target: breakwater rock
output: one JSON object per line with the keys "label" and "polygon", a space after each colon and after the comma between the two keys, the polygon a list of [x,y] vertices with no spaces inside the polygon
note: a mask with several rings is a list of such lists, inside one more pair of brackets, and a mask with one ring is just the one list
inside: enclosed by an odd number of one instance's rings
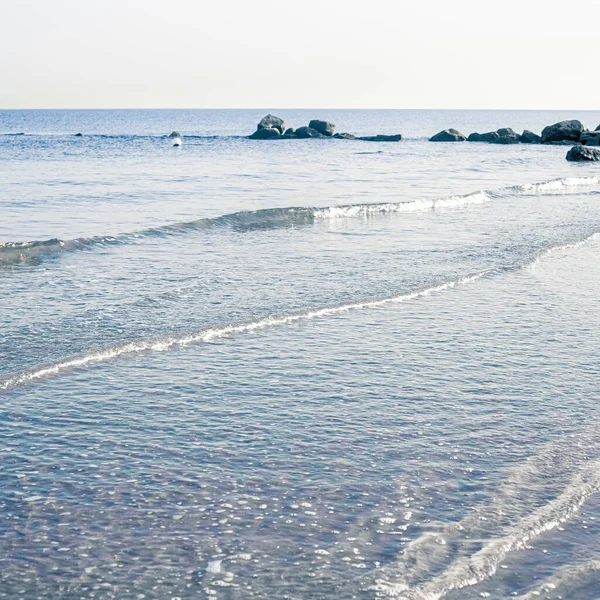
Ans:
{"label": "breakwater rock", "polygon": [[462,142],[467,140],[466,136],[454,129],[450,128],[442,131],[438,133],[429,139],[430,142]]}
{"label": "breakwater rock", "polygon": [[290,128],[286,129],[286,125],[285,120],[270,114],[261,119],[257,126],[257,130],[248,138],[255,140],[294,139],[327,138],[334,139],[355,140],[379,142],[399,142],[402,138],[401,134],[386,135],[380,134],[373,136],[358,137],[353,134],[347,133],[335,133],[335,125],[331,122],[320,120],[311,120],[307,126],[303,126],[296,129]]}
{"label": "breakwater rock", "polygon": [[563,142],[578,142],[585,129],[582,123],[577,120],[565,120],[545,127],[542,132],[542,143]]}

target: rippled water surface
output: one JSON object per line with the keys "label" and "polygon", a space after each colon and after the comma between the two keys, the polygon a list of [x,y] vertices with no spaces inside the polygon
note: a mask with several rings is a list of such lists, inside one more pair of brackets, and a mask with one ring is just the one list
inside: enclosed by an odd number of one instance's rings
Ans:
{"label": "rippled water surface", "polygon": [[[401,143],[324,140],[252,141],[245,138],[266,111],[3,111],[0,120],[0,598],[290,599],[407,599],[534,598],[586,600],[600,597],[600,418],[598,409],[600,250],[600,166],[567,163],[565,146],[431,144],[427,137],[448,126],[468,133],[506,126],[536,130],[564,118],[579,118],[592,129],[600,122],[600,113],[277,110],[294,128],[315,117],[332,119],[338,130],[361,134],[403,133]],[[175,149],[164,135],[175,129],[183,135],[183,147]]]}

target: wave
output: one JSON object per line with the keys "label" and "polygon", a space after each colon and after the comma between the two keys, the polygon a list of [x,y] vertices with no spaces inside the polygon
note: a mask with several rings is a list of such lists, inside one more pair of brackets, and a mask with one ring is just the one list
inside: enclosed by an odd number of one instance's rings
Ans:
{"label": "wave", "polygon": [[322,207],[295,207],[269,208],[252,211],[241,211],[223,215],[164,225],[135,232],[119,234],[115,236],[97,236],[68,240],[54,239],[26,242],[0,242],[0,265],[35,264],[43,259],[64,252],[70,252],[112,245],[135,243],[145,238],[181,234],[193,230],[229,228],[237,232],[244,232],[285,228],[298,228],[312,225],[319,221],[347,218],[368,218],[386,214],[415,212],[458,207],[489,202],[496,198],[511,194],[550,194],[559,193],[574,187],[600,185],[600,177],[582,177],[557,179],[544,182],[505,187],[495,190],[483,190],[463,195],[454,195],[437,199],[378,203],[367,203]]}
{"label": "wave", "polygon": [[318,308],[296,313],[270,316],[249,322],[205,329],[183,335],[151,340],[142,340],[95,351],[36,369],[16,374],[0,381],[0,390],[6,389],[59,373],[64,370],[101,362],[122,356],[152,351],[163,351],[178,347],[184,347],[196,343],[209,342],[218,338],[275,326],[284,325],[340,314],[358,309],[373,308],[393,303],[399,303],[426,296],[430,294],[450,289],[483,278],[534,266],[542,259],[558,251],[578,247],[600,236],[600,232],[594,232],[579,240],[551,246],[544,249],[523,263],[503,267],[484,270],[478,273],[470,274],[391,297],[359,301],[328,307]]}
{"label": "wave", "polygon": [[523,595],[518,596],[516,600],[534,600],[543,596],[541,594],[561,594],[556,597],[561,597],[568,598],[573,590],[577,591],[590,585],[596,586],[599,578],[600,564],[600,560],[591,560],[574,567],[556,576],[546,579],[542,584],[537,586],[537,589]]}
{"label": "wave", "polygon": [[[390,583],[384,580],[378,580],[374,590],[388,597],[397,597],[409,600],[438,600],[450,592],[480,583],[494,574],[508,553],[526,548],[529,542],[543,533],[554,529],[577,513],[587,499],[600,491],[600,461],[590,464],[555,498],[524,517],[501,537],[492,540],[480,550],[469,556],[460,557],[448,568],[429,582],[419,587],[412,587],[406,582]],[[428,536],[432,541],[420,540],[415,543],[424,547],[421,551],[425,555],[425,547],[441,545],[441,538],[434,539],[435,536]],[[456,529],[463,529],[468,525],[461,523],[452,526]]]}
{"label": "wave", "polygon": [[556,179],[538,183],[524,184],[510,187],[506,189],[517,191],[517,193],[543,193],[559,191],[559,192],[573,187],[598,185],[600,182],[600,177],[594,176],[588,177],[569,177]]}
{"label": "wave", "polygon": [[451,196],[446,198],[392,203],[375,203],[357,204],[323,207],[290,207],[261,209],[253,211],[241,211],[220,216],[203,218],[187,222],[181,222],[113,236],[98,236],[68,240],[53,239],[28,242],[8,242],[0,243],[0,265],[36,263],[45,255],[51,256],[63,252],[69,252],[111,245],[134,243],[144,238],[182,234],[191,230],[222,228],[229,228],[237,232],[304,227],[312,225],[318,221],[345,218],[368,217],[390,213],[413,212],[487,202],[492,198],[487,192],[477,192],[461,196]]}
{"label": "wave", "polygon": [[547,443],[539,451],[508,471],[505,478],[488,489],[489,500],[476,505],[459,522],[430,524],[430,531],[411,542],[404,550],[396,564],[384,570],[385,575],[377,579],[373,588],[378,597],[395,597],[407,600],[438,600],[453,591],[478,584],[493,576],[509,553],[527,548],[532,540],[556,528],[573,517],[590,497],[600,492],[600,460],[590,455],[600,442],[600,430],[594,421],[582,430]]}
{"label": "wave", "polygon": [[335,306],[313,309],[302,312],[271,316],[244,323],[209,328],[183,335],[151,340],[141,340],[96,351],[39,368],[17,374],[0,381],[0,388],[4,390],[58,373],[65,370],[105,361],[122,356],[152,351],[164,351],[177,347],[183,347],[193,344],[212,341],[219,338],[266,328],[342,314],[354,310],[383,306],[387,304],[404,302],[438,292],[485,277],[491,271],[482,272],[461,277],[400,295],[381,299],[359,301]]}

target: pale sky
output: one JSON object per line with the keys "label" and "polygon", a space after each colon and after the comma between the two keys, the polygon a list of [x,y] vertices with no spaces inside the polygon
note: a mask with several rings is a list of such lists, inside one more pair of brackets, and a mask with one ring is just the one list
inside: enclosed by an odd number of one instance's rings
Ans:
{"label": "pale sky", "polygon": [[549,0],[361,0],[217,0],[0,0],[0,108],[503,108],[528,109],[600,109],[600,79],[598,72],[600,0],[557,1]]}

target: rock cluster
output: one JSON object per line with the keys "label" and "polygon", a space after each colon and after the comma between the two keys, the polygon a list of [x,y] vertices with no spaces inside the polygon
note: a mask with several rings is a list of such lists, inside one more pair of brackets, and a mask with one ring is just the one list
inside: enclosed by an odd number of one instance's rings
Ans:
{"label": "rock cluster", "polygon": [[290,139],[327,138],[350,140],[359,140],[381,142],[399,142],[402,138],[401,134],[389,135],[380,135],[365,137],[358,137],[349,133],[334,133],[335,129],[335,125],[329,122],[320,120],[311,120],[307,126],[303,126],[296,129],[290,128],[286,129],[286,124],[284,120],[273,115],[269,114],[262,119],[258,124],[257,129],[249,138],[255,140]]}
{"label": "rock cluster", "polygon": [[[454,129],[446,129],[429,139],[433,142],[453,142],[458,141],[483,142],[498,144],[515,144],[519,143],[536,144],[547,144],[570,145],[581,143],[585,145],[600,145],[600,136],[593,132],[588,132],[579,120],[567,120],[545,127],[540,136],[528,130],[524,130],[520,135],[510,128],[502,128],[495,131],[484,133],[472,133],[467,137]],[[600,131],[600,126],[596,131]]]}

